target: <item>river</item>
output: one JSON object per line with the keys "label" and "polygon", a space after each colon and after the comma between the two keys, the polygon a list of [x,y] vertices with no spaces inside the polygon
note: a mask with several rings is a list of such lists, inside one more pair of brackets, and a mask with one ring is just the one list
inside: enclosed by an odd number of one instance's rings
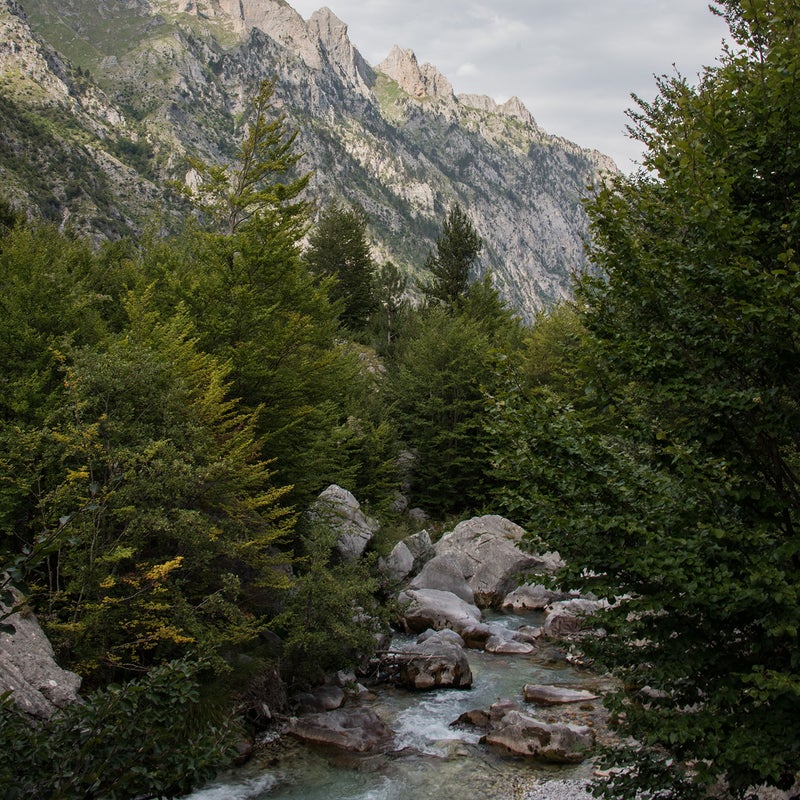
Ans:
{"label": "river", "polygon": [[[374,709],[395,733],[391,752],[367,755],[339,752],[329,748],[311,747],[286,736],[260,747],[255,757],[244,767],[220,777],[216,782],[188,796],[185,800],[515,800],[535,778],[589,778],[592,765],[560,766],[538,764],[523,758],[503,755],[479,743],[479,733],[449,727],[464,711],[488,707],[500,699],[522,700],[522,687],[529,682],[598,690],[602,683],[596,675],[569,666],[564,660],[538,650],[533,655],[496,655],[474,650],[467,650],[474,683],[470,690],[441,689],[422,693],[385,686],[376,688],[377,697],[364,703]],[[512,628],[538,623],[539,619],[524,615],[487,614],[487,621],[499,622]],[[396,636],[392,648],[410,647],[414,639]]]}

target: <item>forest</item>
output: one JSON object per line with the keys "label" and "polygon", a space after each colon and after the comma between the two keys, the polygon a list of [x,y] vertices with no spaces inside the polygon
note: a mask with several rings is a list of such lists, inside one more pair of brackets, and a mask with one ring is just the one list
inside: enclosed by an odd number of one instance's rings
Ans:
{"label": "forest", "polygon": [[[31,725],[6,697],[0,699],[0,783],[7,797],[177,797],[227,765],[248,721],[233,713],[241,688],[271,671],[295,689],[356,662],[373,641],[374,626],[392,619],[374,559],[413,529],[397,498],[402,494],[427,514],[429,529],[489,509],[525,527],[530,548],[558,549],[567,564],[558,580],[612,601],[602,620],[606,636],[585,642],[587,654],[621,681],[607,703],[626,744],[600,755],[608,769],[595,791],[614,797],[743,797],[759,783],[791,788],[800,762],[800,241],[800,5],[794,0],[728,0],[716,7],[730,25],[730,44],[694,85],[681,75],[661,76],[655,100],[636,99],[629,130],[647,149],[638,173],[612,177],[589,198],[591,271],[575,277],[574,301],[553,307],[528,327],[503,303],[490,275],[475,274],[482,244],[462,207],[444,209],[440,236],[426,263],[429,282],[410,288],[401,267],[372,258],[364,209],[310,199],[294,135],[272,103],[273,84],[265,82],[254,96],[235,162],[224,167],[194,161],[195,184],[180,188],[187,209],[181,233],[165,237],[157,219],[143,236],[97,245],[26,217],[5,201],[0,210],[0,598],[9,609],[19,588],[52,642],[60,664],[82,676],[86,701],[45,724]],[[370,557],[352,565],[332,560],[330,536],[303,512],[330,483],[348,488],[383,525]],[[132,747],[138,731],[148,746]]]}

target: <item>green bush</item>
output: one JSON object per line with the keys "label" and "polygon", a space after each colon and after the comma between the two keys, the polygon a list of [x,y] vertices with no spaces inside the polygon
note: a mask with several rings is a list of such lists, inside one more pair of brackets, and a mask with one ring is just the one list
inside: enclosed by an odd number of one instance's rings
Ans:
{"label": "green bush", "polygon": [[0,783],[2,800],[15,800],[22,797],[73,800],[175,797],[210,779],[219,769],[231,761],[234,729],[227,721],[209,722],[199,707],[198,665],[174,660],[152,671],[144,678],[121,685],[113,685],[91,694],[83,703],[76,703],[47,722],[34,723],[13,705],[6,693],[0,700]]}

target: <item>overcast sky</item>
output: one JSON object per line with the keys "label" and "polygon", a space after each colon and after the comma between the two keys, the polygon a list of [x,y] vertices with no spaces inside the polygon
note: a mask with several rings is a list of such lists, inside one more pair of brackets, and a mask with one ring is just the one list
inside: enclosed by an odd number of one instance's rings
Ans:
{"label": "overcast sky", "polygon": [[625,137],[626,109],[632,106],[631,92],[650,100],[656,95],[654,74],[672,73],[674,67],[693,80],[702,66],[716,63],[727,26],[709,12],[707,0],[288,0],[305,19],[325,4],[348,26],[350,39],[371,65],[379,63],[395,44],[414,51],[420,63],[431,62],[450,80],[456,93],[488,94],[500,103],[517,94],[545,131],[565,137],[584,147],[593,147],[611,156],[622,170],[630,171],[640,154],[638,144]]}

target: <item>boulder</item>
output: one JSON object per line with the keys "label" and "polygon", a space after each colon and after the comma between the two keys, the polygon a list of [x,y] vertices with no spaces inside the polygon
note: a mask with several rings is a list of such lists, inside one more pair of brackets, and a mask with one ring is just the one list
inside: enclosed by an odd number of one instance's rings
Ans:
{"label": "boulder", "polygon": [[307,742],[330,745],[345,750],[355,752],[367,752],[381,748],[392,738],[392,732],[374,711],[364,708],[345,709],[313,714],[293,719],[290,723],[287,732]]}
{"label": "boulder", "polygon": [[515,755],[525,755],[555,763],[578,763],[584,760],[591,754],[595,740],[594,731],[589,727],[564,724],[552,724],[543,722],[516,709],[512,709],[503,715],[499,721],[492,723],[492,729],[485,735],[485,740],[488,744],[502,748]]}
{"label": "boulder", "polygon": [[466,647],[472,649],[483,649],[492,634],[491,627],[481,622],[478,622],[468,625],[461,629],[460,634],[464,640]]}
{"label": "boulder", "polygon": [[583,634],[588,630],[587,618],[601,609],[608,607],[608,602],[604,600],[592,600],[579,598],[553,603],[550,607],[542,629],[543,635],[549,638],[568,638]]}
{"label": "boulder", "polygon": [[498,654],[519,654],[526,655],[532,653],[535,649],[532,644],[494,635],[493,635],[485,642],[484,649],[488,652]]}
{"label": "boulder", "polygon": [[344,702],[345,698],[345,692],[341,687],[332,685],[326,685],[315,688],[312,692],[320,709],[324,711],[331,711],[340,708]]}
{"label": "boulder", "polygon": [[541,584],[525,584],[515,589],[503,598],[501,605],[503,610],[519,613],[534,610],[543,610],[553,603],[568,598],[567,594],[549,589]]}
{"label": "boulder", "polygon": [[472,673],[465,653],[462,647],[439,636],[433,636],[416,645],[412,651],[395,654],[395,661],[397,666],[396,681],[399,685],[419,690],[425,690],[439,688],[470,688],[472,684]]}
{"label": "boulder", "polygon": [[428,629],[422,633],[417,637],[416,642],[420,644],[433,638],[438,641],[451,643],[463,648],[465,643],[462,637],[454,631],[449,629],[445,629],[437,631],[432,629]]}
{"label": "boulder", "polygon": [[436,555],[435,549],[427,530],[422,530],[405,538],[403,541],[406,546],[414,558],[414,562],[413,571],[416,573],[422,568],[424,564]]}
{"label": "boulder", "polygon": [[[3,620],[4,624],[13,626],[14,632],[0,632],[0,694],[11,691],[11,699],[22,711],[34,717],[48,719],[59,709],[77,701],[81,678],[74,673],[64,670],[56,663],[52,646],[41,629],[33,613],[23,607]],[[12,589],[15,604],[22,602],[22,594]],[[0,615],[4,615],[11,609],[0,602]]]}
{"label": "boulder", "polygon": [[348,491],[334,484],[326,488],[320,495],[308,511],[308,515],[312,522],[325,526],[336,534],[335,549],[344,562],[351,562],[360,558],[371,540],[380,527],[378,522],[364,515],[356,498]]}
{"label": "boulder", "polygon": [[474,604],[474,593],[469,583],[463,574],[460,557],[452,553],[444,553],[434,557],[425,564],[422,569],[409,585],[415,589],[437,589],[443,591],[451,592],[469,604]]}
{"label": "boulder", "polygon": [[490,725],[490,717],[487,711],[480,709],[476,709],[464,712],[454,721],[450,723],[450,727],[459,728],[477,728],[485,731],[489,729]]}
{"label": "boulder", "polygon": [[515,638],[517,641],[526,642],[530,644],[534,644],[539,640],[542,635],[541,627],[529,626],[521,626],[515,633]]}
{"label": "boulder", "polygon": [[539,684],[526,684],[523,688],[523,695],[526,702],[533,703],[537,705],[555,705],[594,701],[600,697],[585,690],[576,690],[565,687]]}
{"label": "boulder", "polygon": [[527,571],[536,567],[539,562],[535,556],[525,553],[519,548],[524,532],[522,528],[502,517],[493,515],[472,518],[458,524],[454,530],[444,535],[435,546],[437,556],[452,555],[458,559],[462,574],[469,584],[474,594],[476,604],[482,607],[499,606],[505,596],[518,584],[520,576]]}
{"label": "boulder", "polygon": [[400,541],[394,547],[388,556],[379,560],[379,566],[381,571],[386,577],[391,584],[398,584],[403,581],[412,573],[414,561],[412,553],[404,541]]}
{"label": "boulder", "polygon": [[466,640],[465,632],[481,623],[481,612],[476,606],[469,604],[450,592],[432,589],[409,589],[399,593],[398,602],[402,605],[407,605],[403,613],[402,624],[407,632],[421,633],[429,628],[440,630],[447,628],[456,631]]}
{"label": "boulder", "polygon": [[435,557],[435,551],[428,532],[423,530],[404,539],[396,544],[387,558],[381,559],[380,564],[382,571],[391,582],[398,583],[404,580],[410,575],[415,575],[422,569],[426,562]]}

